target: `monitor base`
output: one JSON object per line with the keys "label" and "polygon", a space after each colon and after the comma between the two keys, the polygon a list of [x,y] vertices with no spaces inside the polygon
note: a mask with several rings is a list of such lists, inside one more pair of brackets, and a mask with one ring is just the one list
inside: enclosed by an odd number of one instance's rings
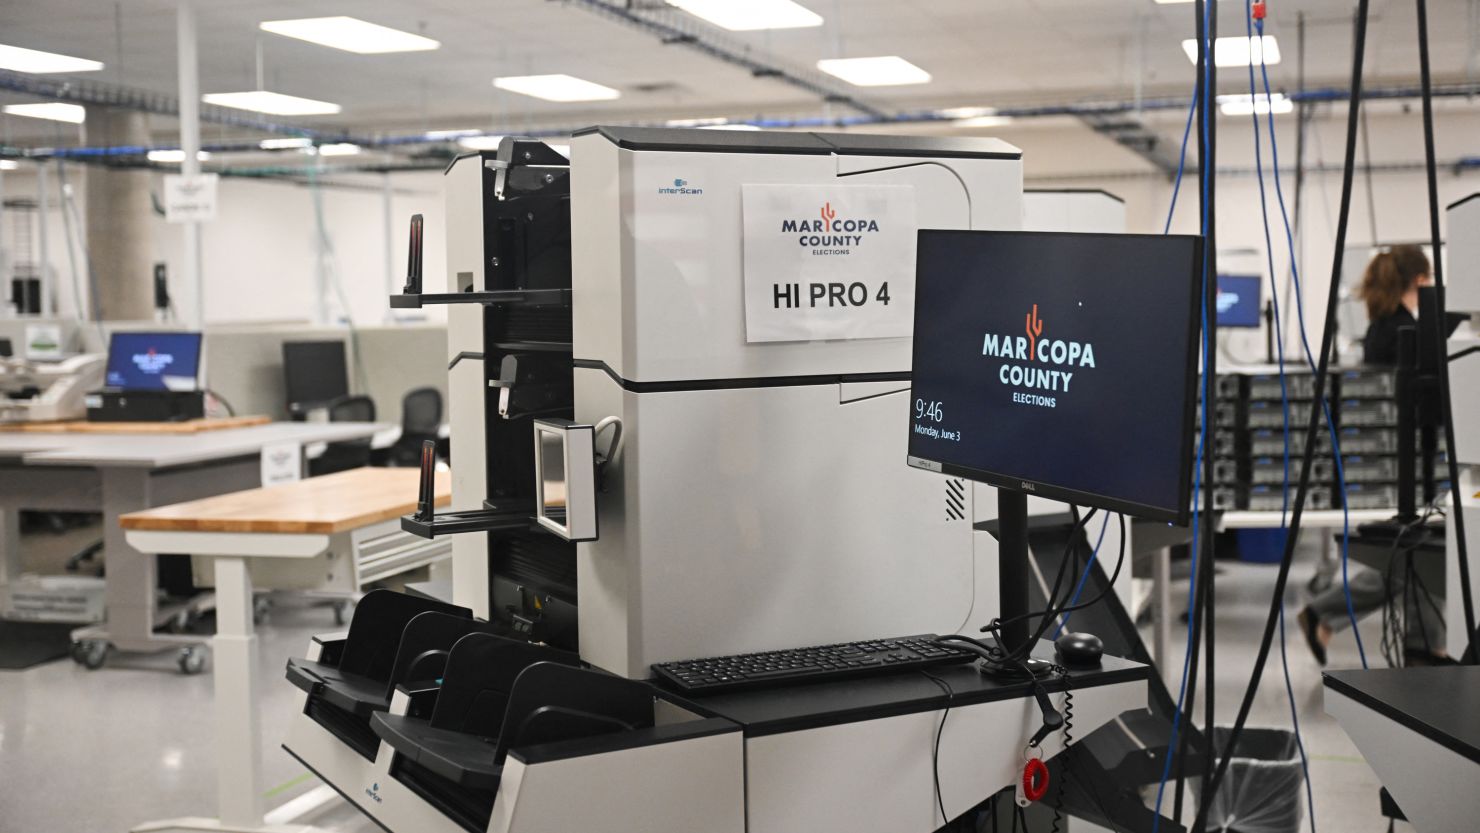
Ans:
{"label": "monitor base", "polygon": [[1022,662],[1009,664],[997,661],[981,660],[977,662],[977,668],[983,675],[1006,682],[1045,678],[1051,675],[1055,667],[1055,663],[1035,658],[1030,658]]}

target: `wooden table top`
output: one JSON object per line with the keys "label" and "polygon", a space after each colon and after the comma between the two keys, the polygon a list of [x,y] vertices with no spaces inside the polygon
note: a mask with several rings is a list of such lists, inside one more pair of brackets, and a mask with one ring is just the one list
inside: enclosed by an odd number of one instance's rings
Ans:
{"label": "wooden table top", "polygon": [[0,431],[19,433],[65,434],[194,434],[208,431],[255,426],[270,423],[271,419],[264,415],[246,415],[242,416],[205,418],[167,422],[93,422],[84,420],[45,422],[17,422],[0,424]]}
{"label": "wooden table top", "polygon": [[[122,515],[119,523],[124,529],[141,530],[248,533],[289,533],[332,534],[396,518],[415,511],[420,470],[412,468],[372,468],[366,467],[275,486],[244,491]],[[438,473],[436,482],[437,506],[446,506],[451,500],[451,473]]]}

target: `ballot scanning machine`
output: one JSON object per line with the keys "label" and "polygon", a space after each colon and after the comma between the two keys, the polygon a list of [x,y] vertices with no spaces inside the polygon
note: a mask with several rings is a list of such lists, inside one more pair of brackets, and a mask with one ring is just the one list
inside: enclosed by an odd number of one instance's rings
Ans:
{"label": "ballot scanning machine", "polygon": [[56,360],[44,360],[19,357],[0,357],[0,422],[37,422],[76,419],[86,415],[86,395],[102,383],[104,375],[105,357],[99,354],[80,354]]}
{"label": "ballot scanning machine", "polygon": [[447,169],[447,292],[424,291],[417,261],[421,225],[413,223],[412,268],[396,307],[449,304],[450,419],[457,456],[452,510],[407,515],[402,526],[422,536],[454,535],[454,598],[450,605],[391,594],[366,596],[345,634],[318,638],[287,674],[303,693],[285,748],[387,831],[932,831],[1021,778],[1028,739],[1043,734],[1033,753],[1052,758],[1063,738],[1042,728],[1072,687],[1076,734],[1146,705],[1145,667],[1117,659],[1043,685],[991,678],[962,663],[931,671],[699,696],[653,683],[653,664],[917,634],[957,634],[989,619],[997,600],[997,542],[973,526],[996,515],[992,491],[906,462],[917,230],[1018,228],[1022,215],[1021,152],[999,140],[599,127],[575,135],[569,160],[540,141],[506,138],[497,151],[459,157]]}

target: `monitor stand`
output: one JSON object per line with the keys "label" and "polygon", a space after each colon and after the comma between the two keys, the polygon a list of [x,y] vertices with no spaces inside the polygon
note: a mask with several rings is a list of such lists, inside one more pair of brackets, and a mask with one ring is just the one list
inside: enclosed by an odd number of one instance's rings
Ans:
{"label": "monitor stand", "polygon": [[[1028,538],[1027,493],[998,487],[999,616],[1002,621],[1015,620],[1003,627],[999,634],[1001,644],[1010,651],[1019,648],[1030,639],[1029,599],[1030,561]],[[978,664],[982,673],[997,677],[1023,679],[1025,667],[1034,678],[1051,673],[1053,663],[1031,658],[1021,663],[1007,664],[983,660]]]}

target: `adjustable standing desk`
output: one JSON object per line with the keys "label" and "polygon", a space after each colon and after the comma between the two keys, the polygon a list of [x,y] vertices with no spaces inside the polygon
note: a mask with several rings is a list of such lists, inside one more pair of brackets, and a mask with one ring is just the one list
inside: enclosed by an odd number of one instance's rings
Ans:
{"label": "adjustable standing desk", "polygon": [[[135,831],[254,831],[280,833],[300,829],[265,820],[262,803],[260,727],[257,710],[257,639],[254,632],[250,562],[316,558],[329,550],[349,548],[351,536],[361,530],[398,525],[400,516],[415,511],[420,472],[415,469],[362,468],[291,483],[220,496],[125,515],[118,521],[128,542],[143,553],[188,552],[214,561],[217,601],[217,633],[212,640],[217,731],[218,819],[186,818],[144,824]],[[333,790],[322,788],[293,803],[289,813],[271,813],[265,817],[296,816],[334,797]],[[451,502],[451,475],[443,473],[436,478],[437,505]]]}
{"label": "adjustable standing desk", "polygon": [[180,434],[176,423],[165,423],[155,432],[141,433],[137,425],[126,434],[88,432],[84,433],[0,432],[0,584],[20,576],[19,513],[22,509],[103,512],[109,626],[78,633],[74,639],[107,639],[120,649],[150,651],[173,644],[166,635],[154,636],[156,570],[153,556],[145,558],[128,545],[117,522],[121,515],[155,506],[251,488],[261,484],[260,454],[265,447],[280,443],[334,442],[368,437],[384,426],[376,423],[277,423]]}

